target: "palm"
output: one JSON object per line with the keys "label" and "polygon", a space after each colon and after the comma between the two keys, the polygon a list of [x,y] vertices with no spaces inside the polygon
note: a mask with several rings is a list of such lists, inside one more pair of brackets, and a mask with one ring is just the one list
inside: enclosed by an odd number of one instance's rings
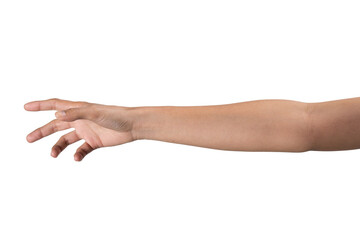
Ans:
{"label": "palm", "polygon": [[110,129],[101,126],[91,121],[87,120],[77,120],[72,123],[72,127],[75,128],[76,133],[79,138],[83,139],[94,149],[102,147],[114,146],[117,145],[132,141],[132,136],[130,132],[120,132]]}

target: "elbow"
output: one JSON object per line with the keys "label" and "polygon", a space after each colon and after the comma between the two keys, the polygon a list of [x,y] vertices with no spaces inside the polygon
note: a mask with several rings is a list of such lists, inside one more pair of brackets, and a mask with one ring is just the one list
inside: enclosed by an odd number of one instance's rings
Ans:
{"label": "elbow", "polygon": [[290,151],[291,152],[301,153],[315,150],[314,129],[314,107],[313,103],[303,103],[303,107],[300,114],[302,120],[298,122],[298,124],[296,127],[296,131],[297,133],[295,139],[296,139],[295,143],[291,146]]}

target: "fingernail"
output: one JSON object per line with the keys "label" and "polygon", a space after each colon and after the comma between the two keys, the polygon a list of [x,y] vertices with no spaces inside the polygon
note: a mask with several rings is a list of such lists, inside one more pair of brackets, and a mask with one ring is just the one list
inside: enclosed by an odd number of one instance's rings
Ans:
{"label": "fingernail", "polygon": [[55,115],[57,118],[65,116],[67,114],[63,111],[59,111],[58,113],[57,111]]}

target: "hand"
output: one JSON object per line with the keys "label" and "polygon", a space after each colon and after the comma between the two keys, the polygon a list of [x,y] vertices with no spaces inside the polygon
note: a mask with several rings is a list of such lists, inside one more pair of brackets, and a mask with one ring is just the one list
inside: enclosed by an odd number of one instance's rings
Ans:
{"label": "hand", "polygon": [[57,119],[52,120],[52,121],[28,134],[27,141],[31,143],[58,131],[74,128],[75,130],[62,136],[52,148],[51,152],[51,156],[56,158],[67,146],[84,138],[85,142],[78,148],[74,156],[74,161],[80,161],[88,154],[92,151],[98,148],[123,144],[135,140],[133,133],[133,126],[134,122],[130,113],[132,108],[94,104],[86,102],[78,102],[55,99],[46,100],[30,102],[24,105],[25,110],[32,111],[57,110],[55,115]]}

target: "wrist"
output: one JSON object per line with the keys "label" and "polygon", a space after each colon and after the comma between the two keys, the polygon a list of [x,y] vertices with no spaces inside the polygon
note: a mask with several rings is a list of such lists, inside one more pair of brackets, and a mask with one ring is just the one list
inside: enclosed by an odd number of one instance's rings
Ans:
{"label": "wrist", "polygon": [[132,126],[131,133],[134,139],[134,140],[151,139],[151,136],[155,129],[156,129],[156,125],[157,121],[155,120],[156,116],[156,112],[160,111],[160,107],[131,107],[133,108],[129,108],[130,117],[132,122]]}

